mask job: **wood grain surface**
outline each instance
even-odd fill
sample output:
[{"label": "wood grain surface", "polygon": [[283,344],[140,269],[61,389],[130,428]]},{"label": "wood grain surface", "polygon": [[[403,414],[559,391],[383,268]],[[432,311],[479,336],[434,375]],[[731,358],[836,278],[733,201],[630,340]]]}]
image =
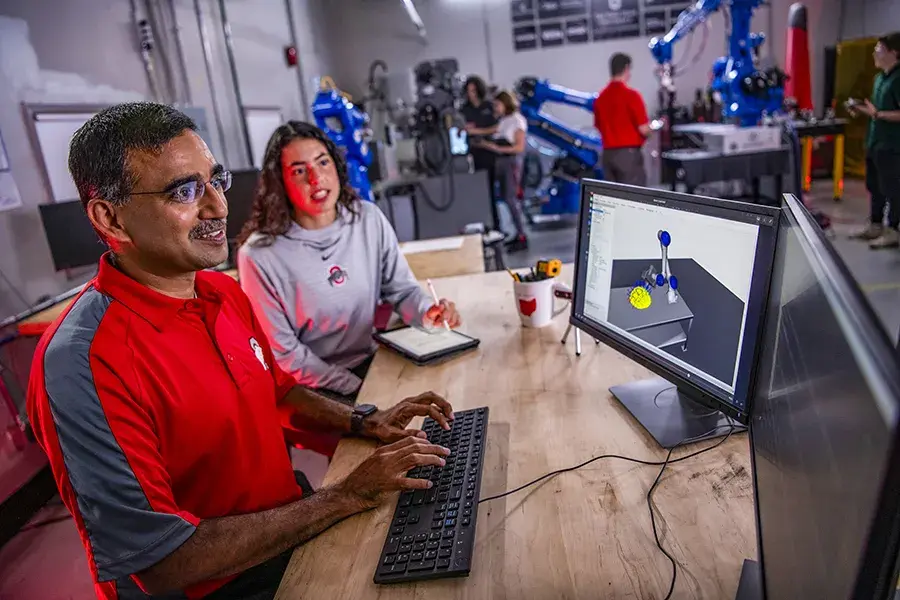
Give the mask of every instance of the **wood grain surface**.
[{"label": "wood grain surface", "polygon": [[[379,508],[347,519],[296,550],[277,598],[413,600],[564,599],[662,599],[668,589],[672,566],[655,546],[645,496],[659,469],[606,458],[574,472],[563,474],[516,494],[479,505],[472,573],[468,578],[376,587],[373,577],[397,497]],[[446,279],[438,283],[441,293],[457,302],[464,320],[463,331],[483,340],[479,350],[439,366],[418,368],[386,350],[378,353],[358,401],[386,406],[429,389],[444,395],[458,409],[490,406],[482,498],[506,491],[556,469],[572,466],[596,455],[610,453],[658,461],[666,455],[607,390],[610,386],[650,376],[650,372],[602,344],[597,346],[585,335],[583,356],[575,357],[573,338],[565,346],[559,343],[567,322],[563,315],[545,329],[522,329],[516,316],[510,276],[503,272]],[[737,435],[715,450],[668,468],[654,496],[662,542],[680,564],[674,598],[733,599],[743,559],[756,557],[753,499],[747,436]],[[326,485],[344,477],[376,448],[373,442],[348,438],[341,442],[326,477]],[[692,452],[711,441],[678,450],[673,457]],[[571,281],[572,266],[565,267],[562,278]]]}]

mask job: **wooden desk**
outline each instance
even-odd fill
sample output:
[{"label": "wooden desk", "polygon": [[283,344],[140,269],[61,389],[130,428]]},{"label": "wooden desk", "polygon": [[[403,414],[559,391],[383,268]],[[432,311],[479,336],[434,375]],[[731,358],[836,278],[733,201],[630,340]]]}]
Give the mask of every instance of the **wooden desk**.
[{"label": "wooden desk", "polygon": [[[342,522],[296,550],[278,593],[278,599],[507,599],[660,599],[667,591],[671,575],[671,565],[655,546],[645,496],[659,469],[605,458],[575,472],[564,474],[516,494],[480,505],[472,573],[468,578],[381,587],[371,581],[397,500]],[[606,390],[612,385],[650,376],[647,370],[607,347],[586,342],[584,354],[576,359],[572,339],[566,347],[559,343],[567,322],[563,316],[543,330],[522,329],[515,312],[511,281],[505,272],[446,279],[440,289],[457,300],[467,332],[482,338],[480,350],[437,367],[418,368],[387,351],[378,352],[358,401],[385,407],[429,388],[445,396],[457,409],[490,406],[482,498],[501,492],[604,452],[660,460],[666,455]],[[653,498],[663,521],[658,523],[662,542],[680,564],[674,598],[727,599],[735,596],[743,559],[756,557],[754,509],[747,436],[740,434],[713,451],[669,467]],[[339,480],[374,450],[374,443],[349,438],[340,443],[326,478],[326,484]],[[570,282],[572,269],[567,265],[562,277]]]},{"label": "wooden desk", "polygon": [[[484,272],[483,246],[480,235],[461,236],[464,241],[459,249],[408,254],[406,257],[415,276],[419,279],[436,278]],[[71,303],[71,297],[20,321],[17,326],[20,335],[40,336],[47,328]],[[224,272],[237,279],[237,271],[233,269]]]},{"label": "wooden desk", "polygon": [[[484,273],[484,256],[482,239],[481,235],[468,235],[441,239],[450,240],[462,239],[462,244],[459,249],[409,253],[405,255],[412,271],[418,280]],[[407,244],[400,244],[402,250]],[[432,240],[437,242],[442,240]]]}]

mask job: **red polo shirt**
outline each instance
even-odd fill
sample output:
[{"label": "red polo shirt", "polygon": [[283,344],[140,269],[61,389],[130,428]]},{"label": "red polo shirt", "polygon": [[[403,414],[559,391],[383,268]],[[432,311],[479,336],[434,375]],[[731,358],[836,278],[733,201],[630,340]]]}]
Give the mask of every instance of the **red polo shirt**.
[{"label": "red polo shirt", "polygon": [[598,96],[594,103],[594,123],[601,136],[603,149],[634,148],[641,147],[646,140],[637,127],[647,124],[649,120],[643,100],[638,92],[620,81],[612,81],[607,86]]},{"label": "red polo shirt", "polygon": [[[296,382],[279,369],[245,295],[236,282],[224,274],[203,271],[196,275],[196,300],[173,299],[143,286],[113,267],[104,255],[97,276],[41,338],[35,356],[28,393],[28,413],[38,440],[48,456],[58,488],[79,529],[100,599],[132,598],[140,583],[135,575],[171,554],[192,535],[202,519],[268,510],[301,498],[283,439],[276,404]],[[188,598],[200,597],[224,585],[231,577],[197,585],[183,591]]]}]

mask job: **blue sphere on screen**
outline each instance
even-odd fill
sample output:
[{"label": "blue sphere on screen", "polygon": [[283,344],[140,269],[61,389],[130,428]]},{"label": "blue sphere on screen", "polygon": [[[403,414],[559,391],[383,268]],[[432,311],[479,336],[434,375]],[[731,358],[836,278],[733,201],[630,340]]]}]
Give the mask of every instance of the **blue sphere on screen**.
[{"label": "blue sphere on screen", "polygon": [[678,287],[678,283],[677,278],[673,275],[669,277],[669,281],[670,287],[675,291]]},{"label": "blue sphere on screen", "polygon": [[658,236],[663,246],[667,247],[671,242],[671,237],[669,232],[663,230],[659,232]]},{"label": "blue sphere on screen", "polygon": [[663,286],[665,283],[665,279],[664,275],[660,274],[657,274],[656,279],[656,285],[659,286]]}]

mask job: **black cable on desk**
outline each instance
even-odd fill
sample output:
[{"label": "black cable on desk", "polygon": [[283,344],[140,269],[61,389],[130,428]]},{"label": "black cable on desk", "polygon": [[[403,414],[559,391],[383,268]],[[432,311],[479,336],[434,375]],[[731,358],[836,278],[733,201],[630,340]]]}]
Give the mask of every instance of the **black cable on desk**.
[{"label": "black cable on desk", "polygon": [[[575,466],[554,471],[546,474],[534,480],[509,491],[493,496],[480,499],[479,504],[511,495],[536,484],[544,480],[563,473],[574,471],[601,459],[610,458],[617,459],[648,466],[661,466],[659,473],[648,491],[646,498],[654,537],[656,544],[659,549],[672,565],[672,576],[669,589],[663,600],[669,600],[673,593],[677,575],[677,564],[674,558],[662,545],[658,535],[652,501],[653,494],[658,486],[664,472],[668,465],[680,462],[710,451],[720,446],[726,442],[735,430],[734,422],[729,419],[730,423],[726,425],[720,425],[701,435],[685,438],[669,449],[665,461],[649,461],[613,454],[600,455],[587,460]],[[673,460],[671,458],[673,452],[678,447],[701,440],[726,427],[730,428],[728,433],[721,439],[712,445]],[[657,393],[657,398],[663,391],[667,391],[673,388],[667,388]]]}]

